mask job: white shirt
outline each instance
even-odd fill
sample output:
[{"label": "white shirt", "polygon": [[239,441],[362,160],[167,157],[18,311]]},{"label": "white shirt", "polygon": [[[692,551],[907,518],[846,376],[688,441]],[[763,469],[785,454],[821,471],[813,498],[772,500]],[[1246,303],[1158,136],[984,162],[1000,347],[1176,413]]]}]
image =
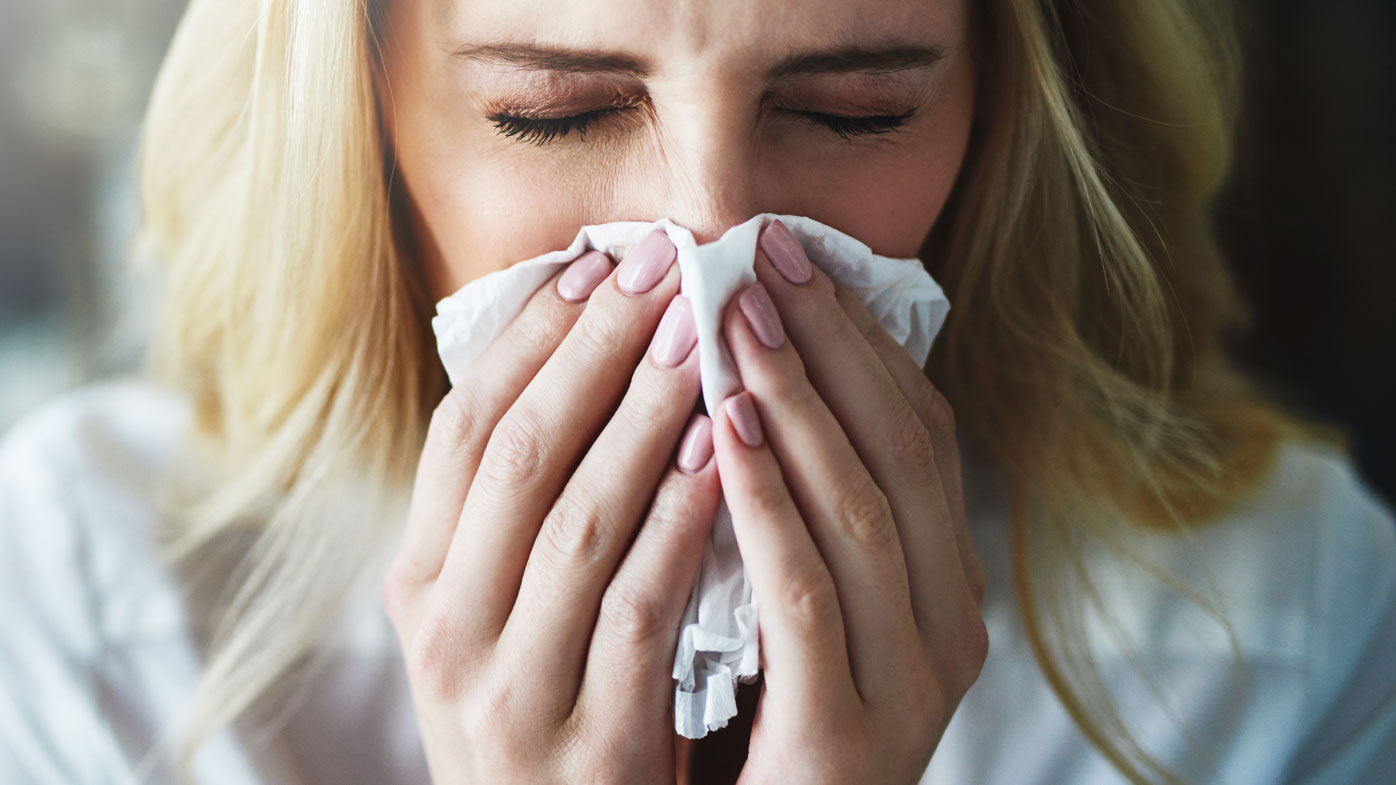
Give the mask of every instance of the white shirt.
[{"label": "white shirt", "polygon": [[[1126,644],[1092,626],[1090,636],[1107,686],[1143,744],[1164,764],[1201,782],[1389,785],[1396,782],[1396,524],[1341,455],[1287,444],[1266,487],[1227,518],[1188,537],[1130,535],[1129,544],[1221,602],[1245,668],[1233,682],[1231,643],[1217,626],[1173,593],[1091,551]],[[185,400],[140,382],[113,382],[73,392],[26,417],[0,443],[0,784],[9,785],[131,783],[154,732],[180,716],[201,672],[190,624],[172,575],[156,556],[152,493],[175,462],[190,413]],[[363,589],[348,600],[334,657],[308,680],[285,729],[269,739],[225,732],[197,760],[202,781],[214,785],[429,782],[395,638],[380,606],[377,576],[364,576]],[[1004,785],[1124,783],[1112,767],[1079,733],[1039,672],[1026,642],[1012,590],[1005,488],[989,470],[966,462],[966,491],[971,527],[990,580],[983,610],[991,639],[987,664],[951,722],[922,782]],[[1130,643],[1163,700],[1129,666]]]}]

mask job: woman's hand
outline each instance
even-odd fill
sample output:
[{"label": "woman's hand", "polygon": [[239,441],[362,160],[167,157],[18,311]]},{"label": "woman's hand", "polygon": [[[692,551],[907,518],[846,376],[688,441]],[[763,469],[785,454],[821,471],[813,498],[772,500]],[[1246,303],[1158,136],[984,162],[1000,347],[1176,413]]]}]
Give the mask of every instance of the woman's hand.
[{"label": "woman's hand", "polygon": [[907,354],[875,323],[859,300],[812,267],[786,228],[774,222],[762,236],[756,283],[736,295],[725,311],[723,330],[746,390],[727,399],[714,417],[714,439],[721,482],[760,611],[764,682],[740,783],[909,783],[918,781],[962,696],[977,677],[987,652],[987,634],[979,612],[984,580],[966,528],[951,409]]},{"label": "woman's hand", "polygon": [[613,274],[606,255],[590,251],[542,289],[469,370],[470,384],[454,388],[435,412],[419,465],[405,536],[384,581],[385,604],[400,639],[432,779],[438,785],[577,782],[654,784],[674,781],[671,667],[678,629],[719,494],[709,419],[691,415],[700,390],[693,321],[679,290],[673,247],[660,231],[647,237]]}]

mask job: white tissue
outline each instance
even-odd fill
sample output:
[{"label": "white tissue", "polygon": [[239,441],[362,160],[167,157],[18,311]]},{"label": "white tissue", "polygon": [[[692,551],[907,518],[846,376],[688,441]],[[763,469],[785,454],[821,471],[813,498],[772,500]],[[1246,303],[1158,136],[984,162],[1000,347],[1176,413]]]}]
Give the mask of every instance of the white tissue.
[{"label": "white tissue", "polygon": [[[814,264],[857,294],[889,335],[903,346],[918,365],[923,364],[950,307],[942,291],[918,260],[876,256],[865,244],[833,228],[806,217],[763,213],[727,230],[719,240],[699,246],[690,231],[666,218],[655,222],[618,222],[582,227],[568,249],[550,252],[474,280],[438,303],[433,325],[441,358],[453,386],[469,382],[465,372],[476,357],[523,308],[530,296],[566,264],[591,248],[607,252],[618,263],[653,229],[663,229],[677,249],[681,293],[690,300],[697,330],[702,394],[711,413],[726,396],[741,389],[739,377],[719,337],[722,309],[734,292],[755,280],[754,265],[758,234],[770,220],[778,219],[791,230]],[[728,507],[721,502],[681,624],[675,656],[675,730],[686,738],[699,738],[725,725],[736,713],[735,684],[754,681],[759,665],[757,606],[738,550]]]}]

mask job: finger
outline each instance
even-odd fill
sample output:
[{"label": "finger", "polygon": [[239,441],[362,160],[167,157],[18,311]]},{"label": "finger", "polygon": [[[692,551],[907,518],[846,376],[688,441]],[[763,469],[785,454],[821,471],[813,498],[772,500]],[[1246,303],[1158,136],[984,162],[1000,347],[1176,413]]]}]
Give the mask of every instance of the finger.
[{"label": "finger", "polygon": [[808,531],[786,485],[781,469],[763,434],[763,425],[749,391],[725,399],[714,421],[714,449],[724,498],[732,516],[733,528],[759,610],[758,621],[763,667],[770,694],[761,700],[777,700],[770,712],[776,717],[816,720],[809,713],[811,701],[825,701],[819,716],[849,717],[849,712],[861,707],[853,682],[839,598],[830,571]]},{"label": "finger", "polygon": [[636,529],[648,509],[656,487],[698,399],[700,389],[696,331],[687,299],[676,295],[657,330],[647,359],[641,362],[618,409],[587,452],[545,518],[529,556],[515,605],[499,641],[500,650],[513,661],[557,676],[563,682],[547,686],[548,694],[566,698],[566,707],[572,706],[604,593]]},{"label": "finger", "polygon": [[835,281],[834,286],[838,302],[880,359],[921,421],[929,431],[937,470],[952,519],[957,547],[965,574],[976,603],[982,602],[986,579],[982,564],[969,533],[964,505],[962,467],[953,411],[944,395],[939,392],[903,346],[893,339],[869,312],[861,299],[850,289]]},{"label": "finger", "polygon": [[807,379],[801,358],[783,334],[778,315],[760,282],[738,292],[724,314],[724,335],[743,383],[754,399],[772,449],[793,497],[833,578],[846,629],[852,674],[861,696],[868,702],[888,698],[900,688],[891,678],[908,651],[922,650],[909,587],[907,562],[888,500],[857,454],[842,427]]},{"label": "finger", "polygon": [[433,412],[416,473],[410,508],[401,543],[393,559],[388,584],[396,595],[408,594],[434,580],[439,574],[489,432],[563,339],[585,307],[586,297],[614,268],[609,257],[600,251],[588,251],[556,274],[529,299],[521,313],[510,322],[472,364],[467,374],[471,384],[451,389]]},{"label": "finger", "polygon": [[627,696],[630,706],[640,706],[644,716],[667,716],[673,692],[672,672],[678,629],[698,571],[705,542],[717,511],[720,489],[712,444],[712,421],[703,414],[694,414],[672,464],[655,494],[654,502],[601,601],[599,616],[586,658],[585,672],[577,702],[580,711],[596,716],[616,711],[617,696]]},{"label": "finger", "polygon": [[[769,290],[789,334],[805,362],[808,375],[845,430],[892,507],[905,554],[915,618],[925,637],[933,637],[947,599],[958,601],[961,587],[969,596],[969,584],[949,500],[930,433],[884,363],[838,302],[832,279],[804,260],[811,276],[805,284],[793,284],[778,272],[765,251],[803,253],[798,243],[774,242],[763,233],[762,251],[755,262],[758,279],[769,283]],[[775,221],[766,230],[779,235],[785,228]]]},{"label": "finger", "polygon": [[[595,288],[575,325],[506,412],[488,438],[436,587],[456,634],[475,641],[498,636],[514,604],[526,563],[543,521],[593,436],[600,430],[627,387],[631,375],[616,371],[636,368],[660,318],[679,286],[673,246],[662,232],[653,233],[636,246],[607,281]],[[633,280],[638,268],[646,282],[635,294],[620,288],[620,281]]]}]

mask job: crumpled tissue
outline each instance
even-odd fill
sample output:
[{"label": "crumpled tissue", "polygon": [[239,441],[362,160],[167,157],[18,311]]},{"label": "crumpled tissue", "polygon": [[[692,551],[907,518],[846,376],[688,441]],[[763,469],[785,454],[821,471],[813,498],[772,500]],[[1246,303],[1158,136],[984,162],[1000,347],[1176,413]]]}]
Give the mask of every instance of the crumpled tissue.
[{"label": "crumpled tissue", "polygon": [[[884,258],[850,235],[806,217],[763,213],[727,230],[717,241],[699,245],[689,230],[666,218],[652,222],[623,221],[582,227],[568,248],[544,254],[478,278],[439,302],[433,324],[441,360],[453,385],[468,383],[468,366],[520,311],[534,292],[564,266],[591,248],[607,252],[617,264],[652,230],[664,230],[677,249],[681,293],[690,300],[697,330],[702,395],[708,412],[716,411],[721,401],[742,386],[721,338],[721,311],[734,292],[755,281],[754,264],[759,233],[770,220],[779,219],[799,241],[813,264],[857,294],[880,324],[922,365],[950,307],[941,289],[916,258]],[[737,546],[728,507],[721,502],[679,630],[672,676],[675,681],[674,719],[676,732],[694,740],[726,725],[736,712],[736,684],[754,682],[759,666],[757,607]]]}]

